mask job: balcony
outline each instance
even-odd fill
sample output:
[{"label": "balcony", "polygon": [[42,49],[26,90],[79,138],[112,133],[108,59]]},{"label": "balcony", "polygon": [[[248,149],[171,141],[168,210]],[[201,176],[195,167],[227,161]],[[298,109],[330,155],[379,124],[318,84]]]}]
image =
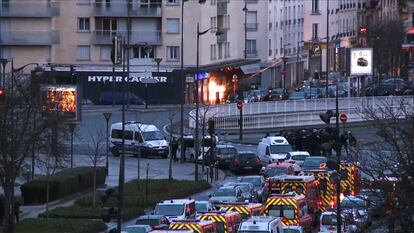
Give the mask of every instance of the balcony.
[{"label": "balcony", "polygon": [[[95,3],[94,13],[96,17],[127,17],[128,12],[127,3],[117,2],[116,1],[116,5],[109,5],[109,7],[107,7],[107,5],[103,3]],[[130,17],[162,17],[162,10],[161,5],[153,5],[150,7],[146,6],[134,7],[135,5],[129,11]]]},{"label": "balcony", "polygon": [[55,30],[35,31],[12,30],[10,31],[0,31],[0,45],[15,46],[48,46],[59,43],[59,31]]},{"label": "balcony", "polygon": [[[162,43],[162,35],[161,31],[155,31],[133,30],[130,34],[130,44],[146,44],[144,43],[151,45],[161,45]],[[127,36],[127,32],[125,31],[118,31],[100,30],[96,30],[94,31],[93,32],[92,43],[96,45],[107,45],[112,44],[112,38],[117,35]]]},{"label": "balcony", "polygon": [[23,18],[27,17],[30,18],[50,18],[59,15],[59,9],[58,2],[54,2],[49,4],[45,2],[24,1],[18,2],[4,3],[0,4],[0,17],[5,17],[12,18],[10,17]]},{"label": "balcony", "polygon": [[246,52],[246,57],[249,58],[254,58],[258,56],[258,51],[256,50],[245,50]]}]

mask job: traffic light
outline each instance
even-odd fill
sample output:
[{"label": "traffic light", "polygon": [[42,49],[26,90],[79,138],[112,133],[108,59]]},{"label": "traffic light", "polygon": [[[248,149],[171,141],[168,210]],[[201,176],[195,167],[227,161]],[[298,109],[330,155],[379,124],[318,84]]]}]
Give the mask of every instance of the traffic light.
[{"label": "traffic light", "polygon": [[3,107],[4,106],[6,101],[5,98],[6,100],[5,96],[5,92],[4,88],[0,87],[0,107]]},{"label": "traffic light", "polygon": [[324,123],[329,124],[330,124],[330,120],[334,115],[333,111],[332,110],[328,110],[328,111],[325,112],[327,113],[322,113],[320,114],[320,118]]}]

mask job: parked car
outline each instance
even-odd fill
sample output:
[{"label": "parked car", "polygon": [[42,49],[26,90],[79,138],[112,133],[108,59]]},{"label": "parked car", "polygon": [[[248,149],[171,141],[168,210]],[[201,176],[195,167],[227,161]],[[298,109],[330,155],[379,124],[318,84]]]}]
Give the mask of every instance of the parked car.
[{"label": "parked car", "polygon": [[341,201],[341,205],[343,212],[344,216],[350,220],[348,224],[356,225],[358,230],[358,231],[362,231],[370,225],[371,225],[372,221],[368,213],[368,204],[364,199],[355,196],[349,195],[350,196],[345,196],[343,200]]},{"label": "parked car", "polygon": [[126,227],[126,233],[148,233],[152,231],[153,230],[151,226],[147,225],[130,225]]},{"label": "parked car", "polygon": [[144,215],[139,217],[138,217],[135,223],[137,225],[148,225],[152,227],[152,228],[157,227],[168,225],[169,225],[169,221],[166,216],[162,215]]},{"label": "parked car", "polygon": [[267,165],[266,167],[262,168],[261,173],[265,178],[282,175],[295,175],[295,169],[293,164],[285,162],[275,162],[277,163],[272,163]]},{"label": "parked car", "polygon": [[326,164],[327,162],[327,157],[321,156],[310,156],[305,159],[303,163],[302,168],[305,172],[307,170],[320,169],[322,166],[322,164]]},{"label": "parked car", "polygon": [[244,199],[249,201],[249,202],[253,203],[257,202],[258,196],[257,192],[256,192],[253,184],[249,182],[230,182],[223,185],[226,186],[237,186],[241,187],[243,193]]},{"label": "parked car", "polygon": [[299,166],[302,167],[303,163],[306,158],[310,157],[310,156],[309,152],[305,151],[292,151],[294,152],[289,152],[287,158],[288,156],[288,160],[285,162],[292,162],[292,161]]},{"label": "parked car", "polygon": [[233,159],[237,154],[237,150],[234,146],[230,145],[222,144],[220,144],[216,146],[216,150],[217,152],[216,157],[218,164],[219,167],[222,168],[227,168],[230,166],[231,162]]},{"label": "parked car", "polygon": [[249,152],[245,151],[247,152],[240,152],[235,156],[234,157],[230,165],[230,168],[233,173],[239,173],[247,171],[256,172],[258,173],[262,167],[258,157],[257,156],[254,152]]},{"label": "parked car", "polygon": [[258,175],[254,176],[247,176],[239,177],[239,182],[249,182],[253,184],[255,191],[257,194],[258,198],[258,202],[264,202],[265,199],[266,201],[267,193],[267,185],[266,181],[262,176]]},{"label": "parked car", "polygon": [[304,233],[304,230],[302,226],[284,226],[282,230],[283,233]]},{"label": "parked car", "polygon": [[223,186],[218,189],[214,193],[209,195],[209,202],[213,205],[215,206],[226,203],[240,202],[244,202],[245,200],[241,187],[237,186]]}]

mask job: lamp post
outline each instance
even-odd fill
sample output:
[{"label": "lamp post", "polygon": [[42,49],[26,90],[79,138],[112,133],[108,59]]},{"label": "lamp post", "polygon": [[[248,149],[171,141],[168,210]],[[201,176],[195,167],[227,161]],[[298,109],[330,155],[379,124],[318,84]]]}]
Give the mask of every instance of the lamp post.
[{"label": "lamp post", "polygon": [[[148,109],[148,84],[149,83],[145,82],[145,109]],[[147,59],[152,51],[152,47],[146,43],[144,47],[144,50],[147,56]]]},{"label": "lamp post", "polygon": [[329,0],[327,0],[326,19],[326,93],[328,97],[328,87],[329,77],[328,79],[329,73],[329,38]]},{"label": "lamp post", "polygon": [[283,51],[283,55],[282,59],[283,63],[283,69],[282,73],[283,77],[283,89],[286,89],[286,72],[287,74],[286,66],[288,58],[286,56],[286,46],[290,46],[291,45],[289,42],[288,44],[284,44]]},{"label": "lamp post", "polygon": [[112,113],[108,112],[104,112],[103,115],[106,121],[106,168],[106,174],[108,177],[109,173],[109,121],[111,117]]},{"label": "lamp post", "polygon": [[304,43],[306,41],[300,40],[302,41],[298,41],[297,44],[297,54],[296,69],[296,85],[298,85],[299,79],[300,78],[299,73],[299,47],[300,43]]},{"label": "lamp post", "polygon": [[184,64],[184,29],[184,3],[188,0],[181,0],[181,50],[180,54],[181,64],[181,93],[180,114],[180,156],[181,162],[184,162],[185,152],[183,149],[184,147],[184,116],[185,90],[185,85]]},{"label": "lamp post", "polygon": [[76,123],[72,122],[71,121],[68,125],[70,131],[71,137],[70,141],[71,140],[70,144],[71,144],[70,148],[70,152],[71,160],[70,167],[73,168],[73,141],[74,131],[76,127]]},{"label": "lamp post", "polygon": [[[199,44],[200,36],[205,34],[209,31],[215,28],[210,28],[204,31],[200,31],[200,27],[198,22],[197,25],[197,29],[196,58],[196,64],[195,85],[195,96],[196,106],[195,127],[195,151],[196,149],[195,158],[195,181],[198,181],[198,166],[197,162],[199,154],[199,101],[198,94],[199,82],[198,78],[199,68]],[[224,33],[220,30],[217,30],[216,35],[217,36],[218,36]]]},{"label": "lamp post", "polygon": [[244,12],[244,48],[245,46],[244,53],[244,59],[247,59],[247,14],[248,12],[247,3],[245,0],[245,4],[243,9],[242,9]]}]

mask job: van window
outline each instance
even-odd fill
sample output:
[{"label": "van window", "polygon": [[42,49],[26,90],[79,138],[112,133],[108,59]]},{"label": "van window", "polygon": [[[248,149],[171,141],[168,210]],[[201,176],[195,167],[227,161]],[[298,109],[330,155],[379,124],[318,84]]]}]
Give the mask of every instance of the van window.
[{"label": "van window", "polygon": [[278,217],[284,217],[287,219],[295,219],[295,207],[292,205],[273,205],[269,206],[269,216]]},{"label": "van window", "polygon": [[142,132],[142,137],[143,137],[145,141],[151,141],[160,140],[164,140],[164,136],[162,135],[160,131],[148,131],[146,132]]},{"label": "van window", "polygon": [[[117,139],[122,139],[122,130],[114,129],[113,129],[111,133],[111,137]],[[128,140],[133,140],[133,132],[131,131],[125,131],[125,139]]]},{"label": "van window", "polygon": [[174,216],[179,216],[184,214],[184,208],[185,208],[184,204],[158,204],[155,209],[155,214],[159,215]]},{"label": "van window", "polygon": [[274,154],[283,153],[292,152],[293,150],[291,145],[287,144],[288,145],[271,145],[270,148],[271,153]]},{"label": "van window", "polygon": [[144,142],[143,141],[141,134],[137,132],[135,132],[135,141],[139,142],[140,143]]}]

